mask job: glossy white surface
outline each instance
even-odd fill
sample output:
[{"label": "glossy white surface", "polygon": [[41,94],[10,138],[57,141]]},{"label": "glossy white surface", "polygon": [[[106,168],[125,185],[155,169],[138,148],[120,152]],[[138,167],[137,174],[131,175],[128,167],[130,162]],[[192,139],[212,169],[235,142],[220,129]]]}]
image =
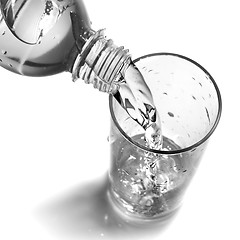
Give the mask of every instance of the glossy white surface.
[{"label": "glossy white surface", "polygon": [[219,86],[223,100],[223,113],[218,127],[212,136],[197,173],[187,192],[183,206],[173,220],[165,227],[158,226],[148,229],[127,224],[113,216],[111,210],[106,205],[103,196],[105,185],[105,178],[109,163],[109,152],[107,139],[109,128],[108,96],[79,81],[72,84],[70,74],[66,73],[42,78],[33,78],[16,75],[1,68],[0,73],[0,200],[0,239],[10,240],[17,239],[33,240],[112,239],[187,239],[240,239],[239,222],[240,207],[239,184],[240,180],[239,141],[240,126],[239,121],[239,66],[240,46],[239,26],[240,18],[237,0],[224,1],[192,1],[188,0],[178,1],[148,1],[126,0],[116,1],[104,0],[100,1],[88,0],[85,3],[92,21],[94,29],[107,28],[106,34],[119,45],[123,45],[131,50],[133,58],[155,52],[171,52],[184,55],[198,62],[208,70]]}]

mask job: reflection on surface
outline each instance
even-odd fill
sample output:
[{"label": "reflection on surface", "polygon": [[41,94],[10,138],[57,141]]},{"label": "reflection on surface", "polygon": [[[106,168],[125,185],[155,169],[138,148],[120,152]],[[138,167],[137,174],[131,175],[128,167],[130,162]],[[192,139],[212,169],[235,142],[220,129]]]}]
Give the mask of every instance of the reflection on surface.
[{"label": "reflection on surface", "polygon": [[133,239],[144,239],[158,235],[163,230],[166,228],[174,217],[165,220],[157,223],[135,222],[122,215],[120,215],[115,211],[108,198],[108,184],[107,177],[104,178],[95,180],[95,181],[82,185],[45,204],[37,209],[37,217],[41,223],[62,237],[68,239],[72,238],[81,239],[84,237],[84,239],[114,239],[128,238]]}]

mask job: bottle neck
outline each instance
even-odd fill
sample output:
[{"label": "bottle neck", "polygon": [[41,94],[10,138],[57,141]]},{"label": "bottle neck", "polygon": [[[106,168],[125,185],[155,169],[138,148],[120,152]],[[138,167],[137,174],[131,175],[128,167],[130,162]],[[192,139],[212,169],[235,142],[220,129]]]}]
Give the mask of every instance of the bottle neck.
[{"label": "bottle neck", "polygon": [[84,45],[81,51],[77,56],[75,60],[73,65],[72,72],[73,82],[80,78],[87,84],[91,83],[96,88],[100,91],[110,93],[114,93],[118,91],[120,80],[124,78],[124,74],[126,70],[131,62],[129,51],[124,49],[123,47],[118,47],[114,44],[112,40],[107,40],[104,34],[104,30],[100,30],[96,32],[93,32],[89,38]]}]

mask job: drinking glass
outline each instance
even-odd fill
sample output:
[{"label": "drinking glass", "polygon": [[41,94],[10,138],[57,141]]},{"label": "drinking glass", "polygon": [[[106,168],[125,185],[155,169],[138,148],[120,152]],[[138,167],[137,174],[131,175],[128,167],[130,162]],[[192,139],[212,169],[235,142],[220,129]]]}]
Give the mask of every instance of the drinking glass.
[{"label": "drinking glass", "polygon": [[194,61],[186,57],[180,55],[168,53],[155,53],[138,58],[134,62],[142,74],[151,91],[156,108],[160,116],[163,139],[163,146],[161,150],[156,150],[150,149],[143,143],[144,135],[144,129],[136,122],[132,119],[114,98],[110,95],[111,128],[109,140],[111,156],[110,157],[111,165],[109,173],[109,179],[110,185],[109,192],[110,198],[115,207],[123,213],[136,219],[144,219],[149,220],[160,219],[171,215],[178,209],[182,202],[184,194],[196,171],[204,151],[206,148],[209,138],[214,131],[220,119],[222,105],[220,93],[215,81],[207,71],[200,65]]}]

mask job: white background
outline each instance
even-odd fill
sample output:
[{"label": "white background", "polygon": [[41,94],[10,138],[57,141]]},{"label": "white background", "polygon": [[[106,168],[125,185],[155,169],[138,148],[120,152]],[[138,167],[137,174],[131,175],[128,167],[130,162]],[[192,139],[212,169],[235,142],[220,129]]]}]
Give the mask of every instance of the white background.
[{"label": "white background", "polygon": [[106,28],[108,36],[114,39],[115,43],[131,50],[133,59],[145,54],[156,52],[171,52],[184,55],[198,62],[207,69],[215,79],[221,91],[223,102],[223,111],[219,126],[212,136],[198,171],[185,197],[184,204],[175,218],[164,228],[160,226],[147,229],[121,223],[105,214],[105,207],[101,196],[105,177],[109,164],[109,152],[107,139],[109,128],[108,96],[95,90],[81,82],[72,83],[70,73],[65,73],[43,78],[34,78],[19,76],[0,68],[0,239],[11,240],[15,239],[36,240],[105,239],[167,239],[240,239],[239,225],[240,207],[240,192],[239,123],[239,70],[240,42],[239,31],[240,17],[238,0],[200,0],[167,0],[150,0],[146,1],[128,0],[115,1],[105,0],[86,0],[85,4],[88,10],[94,29]]}]

